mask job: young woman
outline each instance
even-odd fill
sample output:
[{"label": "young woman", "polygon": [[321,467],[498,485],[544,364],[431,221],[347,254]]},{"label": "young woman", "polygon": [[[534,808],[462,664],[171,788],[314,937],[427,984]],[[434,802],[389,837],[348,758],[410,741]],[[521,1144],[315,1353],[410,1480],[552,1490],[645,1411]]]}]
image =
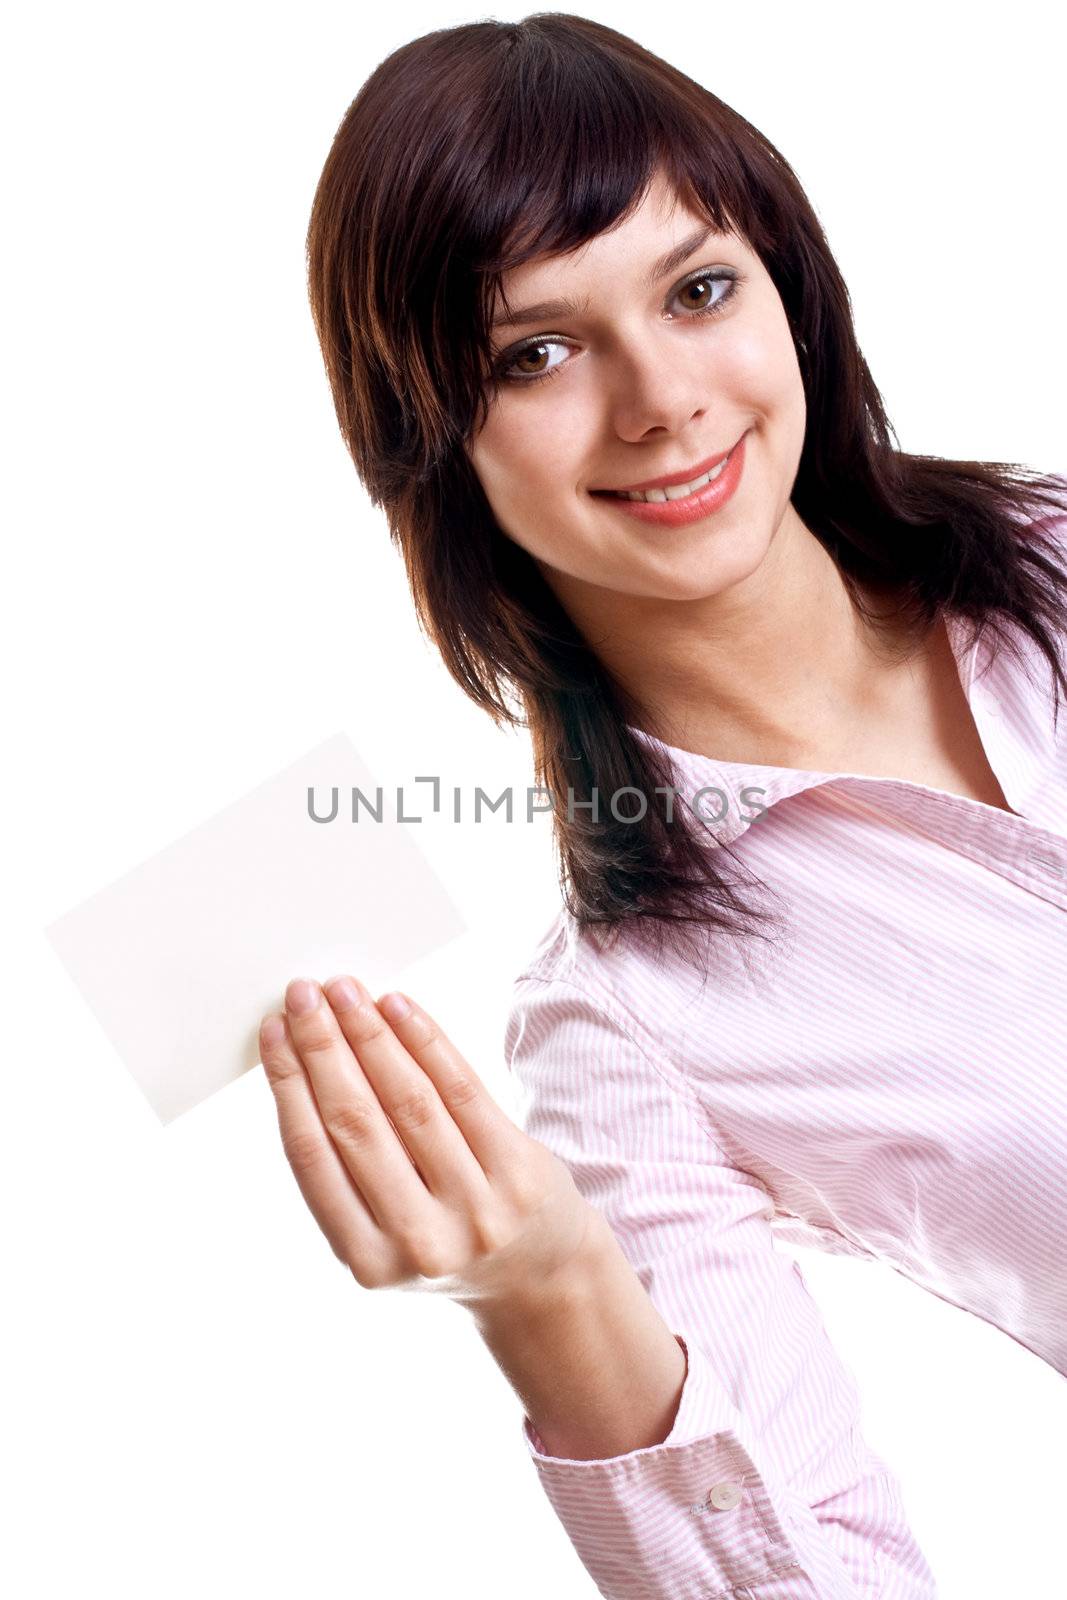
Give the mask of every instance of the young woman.
[{"label": "young woman", "polygon": [[340,124],[315,196],[308,238],[311,303],[344,440],[405,561],[418,614],[456,680],[494,719],[530,728],[538,781],[552,795],[565,903],[516,984],[505,1049],[529,1104],[520,1133],[426,1013],[347,980],[294,982],[262,1042],[287,1152],[322,1230],[361,1284],[443,1291],[465,1305],[524,1403],[523,1435],[546,1492],[601,1593],[616,1600],[742,1594],[769,1600],[920,1599],[936,1592],[890,1469],[863,1440],[854,1376],[835,1354],[799,1270],[774,1236],[888,1263],[935,1294],[984,1318],[1067,1374],[1067,1004],[1067,735],[1056,728],[1063,671],[1067,483],[1020,468],[900,452],[853,332],[848,295],[811,206],[779,151],[714,95],[613,30],[575,15],[544,14],[437,31],[392,53],[365,83]]}]

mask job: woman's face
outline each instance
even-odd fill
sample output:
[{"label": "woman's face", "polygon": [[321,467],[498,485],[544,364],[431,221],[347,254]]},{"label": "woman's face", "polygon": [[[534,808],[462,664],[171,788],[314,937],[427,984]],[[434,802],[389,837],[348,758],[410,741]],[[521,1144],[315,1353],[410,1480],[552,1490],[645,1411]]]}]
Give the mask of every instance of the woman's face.
[{"label": "woman's face", "polygon": [[[806,418],[805,397],[794,344],[780,296],[759,258],[737,236],[711,233],[648,282],[657,262],[707,227],[657,178],[638,210],[615,230],[599,235],[574,255],[543,258],[517,268],[504,279],[509,302],[522,321],[494,325],[493,348],[505,369],[484,426],[466,449],[500,528],[535,558],[565,606],[572,595],[585,613],[604,597],[585,587],[649,599],[700,599],[738,583],[760,564],[787,511],[802,448]],[[706,515],[674,525],[627,514],[620,501],[592,491],[621,488],[689,470],[729,450],[745,436],[741,477],[730,498]],[[535,303],[567,299],[577,308],[537,310]]]}]

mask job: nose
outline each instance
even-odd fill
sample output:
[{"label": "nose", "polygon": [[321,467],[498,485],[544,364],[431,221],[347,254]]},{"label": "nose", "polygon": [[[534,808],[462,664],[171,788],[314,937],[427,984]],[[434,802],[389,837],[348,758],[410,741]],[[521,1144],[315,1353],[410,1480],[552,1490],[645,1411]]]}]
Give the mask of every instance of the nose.
[{"label": "nose", "polygon": [[676,346],[668,349],[669,341],[648,339],[639,347],[632,342],[624,355],[619,357],[611,380],[610,419],[618,436],[636,443],[658,433],[670,435],[684,433],[689,424],[699,420],[709,407],[711,379],[706,359],[700,364],[693,353],[680,353]]}]

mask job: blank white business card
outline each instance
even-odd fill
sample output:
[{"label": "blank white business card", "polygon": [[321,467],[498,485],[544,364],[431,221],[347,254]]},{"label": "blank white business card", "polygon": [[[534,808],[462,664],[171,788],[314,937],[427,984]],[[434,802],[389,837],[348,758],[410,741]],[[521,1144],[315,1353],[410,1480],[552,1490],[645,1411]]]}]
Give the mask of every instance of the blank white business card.
[{"label": "blank white business card", "polygon": [[402,969],[467,930],[459,912],[416,843],[413,823],[401,819],[419,811],[405,782],[375,780],[342,731],[53,922],[44,931],[116,1050],[165,1125],[259,1063],[258,1026],[264,1013],[281,1008],[289,979],[305,975],[321,980],[351,971],[375,993],[398,986]]}]

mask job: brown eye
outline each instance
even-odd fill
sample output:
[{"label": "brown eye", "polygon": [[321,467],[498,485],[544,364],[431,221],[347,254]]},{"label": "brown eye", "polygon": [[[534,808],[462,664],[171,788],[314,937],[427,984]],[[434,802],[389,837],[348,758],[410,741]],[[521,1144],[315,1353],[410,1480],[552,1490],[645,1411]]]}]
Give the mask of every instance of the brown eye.
[{"label": "brown eye", "polygon": [[[563,338],[543,336],[499,358],[494,367],[496,381],[516,386],[527,385],[552,378],[566,365],[566,353],[570,346]],[[719,312],[734,296],[741,278],[735,270],[708,270],[694,275],[673,292],[672,299],[681,301],[685,320],[713,316]],[[551,351],[556,347],[561,353],[560,359],[551,364]],[[697,303],[692,300],[682,301],[682,297],[693,295]],[[716,285],[723,291],[713,295]],[[550,364],[544,364],[547,355]]]},{"label": "brown eye", "polygon": [[699,304],[690,304],[690,309],[701,309],[711,298],[710,290],[707,286],[708,279],[700,279],[685,286],[681,292],[684,296],[691,291],[695,292],[700,291]]},{"label": "brown eye", "polygon": [[[554,365],[537,365],[546,352],[550,358],[554,346],[564,351],[568,348],[561,340],[544,338],[530,343],[500,359],[496,369],[497,376],[505,381],[517,384],[530,383],[554,376],[563,364],[562,359]],[[523,362],[533,364],[524,366]]]},{"label": "brown eye", "polygon": [[530,376],[543,369],[523,365],[523,363],[536,362],[548,348],[545,343],[530,346],[519,352],[512,365],[525,375]]},{"label": "brown eye", "polygon": [[[723,307],[734,295],[738,281],[733,273],[706,271],[690,279],[676,291],[676,297],[683,305],[684,309],[693,315],[713,314]],[[714,286],[719,286],[723,292],[713,295]],[[686,300],[692,293],[700,303],[694,303],[693,299]]]}]

